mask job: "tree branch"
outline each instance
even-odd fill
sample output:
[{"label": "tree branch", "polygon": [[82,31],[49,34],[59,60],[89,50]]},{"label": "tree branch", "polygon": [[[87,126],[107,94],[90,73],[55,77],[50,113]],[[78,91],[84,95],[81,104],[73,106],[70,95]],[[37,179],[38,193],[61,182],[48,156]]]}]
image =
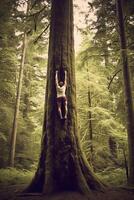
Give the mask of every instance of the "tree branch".
[{"label": "tree branch", "polygon": [[33,43],[36,44],[43,34],[45,32],[46,32],[50,25],[49,23],[46,27],[40,34],[34,41]]},{"label": "tree branch", "polygon": [[28,15],[27,17],[30,17],[38,15],[43,11],[45,11],[43,10],[47,7],[45,5],[43,8],[38,11],[33,13],[33,14]]},{"label": "tree branch", "polygon": [[119,69],[112,77],[108,85],[108,89],[110,89],[111,84],[118,73],[122,71],[122,69]]},{"label": "tree branch", "polygon": [[17,18],[18,17],[22,18],[33,17],[40,14],[43,10],[44,12],[44,10],[46,7],[45,5],[43,8],[38,11],[28,15],[23,14],[13,15],[12,14],[12,18]]}]

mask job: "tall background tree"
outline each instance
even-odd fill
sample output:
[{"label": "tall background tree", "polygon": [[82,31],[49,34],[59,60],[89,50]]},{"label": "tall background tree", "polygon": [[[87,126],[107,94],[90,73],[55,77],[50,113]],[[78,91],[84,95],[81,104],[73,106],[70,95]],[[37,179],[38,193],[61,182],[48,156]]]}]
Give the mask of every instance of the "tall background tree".
[{"label": "tall background tree", "polygon": [[17,43],[17,38],[15,38],[15,34],[14,25],[16,21],[17,20],[11,20],[11,16],[14,11],[14,7],[18,6],[17,5],[17,1],[10,1],[6,0],[8,1],[0,2],[0,15],[1,13],[0,22],[1,25],[0,30],[0,77],[0,107],[1,117],[0,122],[1,120],[0,130],[1,150],[2,154],[6,155],[4,156],[0,155],[0,159],[1,167],[2,167],[6,166],[8,158],[7,159],[8,149],[8,133],[10,132],[11,124],[13,113],[13,105],[15,97],[14,98],[16,83],[16,69],[18,64],[17,60],[16,51],[15,47]]},{"label": "tall background tree", "polygon": [[[43,109],[44,88],[46,72],[46,68],[44,66],[47,60],[47,56],[46,53],[48,44],[47,39],[48,35],[49,13],[49,9],[50,7],[48,1],[35,3],[29,0],[30,7],[28,17],[25,13],[26,7],[25,8],[26,2],[19,1],[9,1],[1,2],[1,48],[1,55],[0,74],[1,88],[0,86],[1,93],[0,98],[1,104],[0,108],[1,112],[0,137],[1,150],[0,161],[0,167],[4,167],[8,166],[8,155],[11,148],[10,142],[12,129],[14,111],[16,102],[15,101],[17,90],[17,85],[19,78],[19,72],[22,54],[23,42],[23,34],[25,30],[27,30],[28,36],[28,50],[26,54],[24,74],[24,79],[22,85],[22,93],[20,99],[20,110],[18,118],[18,124],[16,146],[15,163],[15,167],[23,167],[28,168],[32,166],[36,165],[35,162],[38,156],[40,139],[40,131],[42,124],[43,114],[37,114],[38,112],[40,113]],[[35,23],[34,19],[35,15],[38,22],[39,22],[37,27],[35,32]],[[33,151],[34,149],[36,157],[32,158]],[[37,87],[37,82],[38,80],[40,83]],[[35,97],[39,97],[39,102]],[[39,44],[40,48],[37,48]]]},{"label": "tall background tree", "polygon": [[123,8],[123,4],[121,0],[117,0],[116,3],[117,8],[117,12],[119,27],[120,45],[121,55],[123,72],[124,88],[125,97],[126,115],[127,126],[128,138],[128,144],[129,154],[128,158],[129,166],[129,178],[128,180],[130,184],[134,184],[134,156],[133,158],[134,152],[134,147],[133,143],[134,139],[134,117],[133,102],[131,85],[131,81],[129,69],[128,62],[127,50],[127,46],[125,30],[124,19]]}]

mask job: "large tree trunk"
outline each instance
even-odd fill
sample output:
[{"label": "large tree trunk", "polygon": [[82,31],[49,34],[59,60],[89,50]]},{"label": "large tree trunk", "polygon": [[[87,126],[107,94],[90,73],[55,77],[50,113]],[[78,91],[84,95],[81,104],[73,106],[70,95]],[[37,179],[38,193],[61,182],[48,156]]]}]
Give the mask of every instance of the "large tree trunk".
[{"label": "large tree trunk", "polygon": [[23,74],[25,58],[26,50],[26,37],[27,37],[26,33],[24,33],[23,46],[22,54],[21,63],[19,74],[19,78],[17,88],[17,92],[15,106],[14,117],[13,121],[13,125],[12,129],[10,142],[11,144],[10,143],[9,158],[9,165],[10,167],[14,167],[15,157],[16,142],[17,130],[18,119],[20,103],[21,90],[22,86]]},{"label": "large tree trunk", "polygon": [[[103,187],[102,185],[89,169],[88,163],[85,161],[80,148],[77,132],[76,105],[76,87],[75,80],[74,57],[74,51],[73,28],[73,5],[72,0],[52,0],[51,17],[49,50],[48,61],[47,82],[45,104],[45,111],[42,142],[40,158],[37,171],[33,180],[30,185],[25,191],[30,192],[42,192],[46,194],[68,190],[71,191],[79,191],[87,194],[93,189],[100,189]],[[63,69],[67,70],[67,90],[66,92],[68,104],[68,114],[66,122],[61,121],[58,115],[56,101],[55,76],[55,69],[61,70],[61,80],[63,77],[62,71]]]},{"label": "large tree trunk", "polygon": [[122,0],[118,0],[116,1],[117,7],[117,11],[119,26],[120,42],[121,50],[121,54],[123,71],[124,85],[125,101],[127,120],[127,124],[128,140],[129,158],[128,157],[129,167],[129,184],[134,184],[134,120],[133,107],[132,94],[130,81],[130,77],[128,63],[127,49],[126,44],[126,40],[124,24],[123,12],[122,5]]}]

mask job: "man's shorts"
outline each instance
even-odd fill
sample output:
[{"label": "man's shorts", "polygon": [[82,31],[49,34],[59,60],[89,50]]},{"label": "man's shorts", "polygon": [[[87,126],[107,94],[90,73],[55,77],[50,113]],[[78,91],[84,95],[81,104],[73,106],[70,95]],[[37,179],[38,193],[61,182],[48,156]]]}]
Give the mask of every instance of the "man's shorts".
[{"label": "man's shorts", "polygon": [[62,97],[57,97],[57,104],[59,108],[61,105],[65,105],[67,101],[66,97],[64,96],[60,96]]}]

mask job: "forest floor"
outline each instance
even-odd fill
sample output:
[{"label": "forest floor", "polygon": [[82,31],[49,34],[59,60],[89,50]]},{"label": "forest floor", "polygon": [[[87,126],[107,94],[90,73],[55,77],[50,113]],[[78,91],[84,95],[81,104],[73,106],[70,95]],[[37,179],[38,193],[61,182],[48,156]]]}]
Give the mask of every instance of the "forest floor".
[{"label": "forest floor", "polygon": [[27,195],[20,192],[27,186],[24,184],[20,184],[22,185],[15,185],[1,186],[0,189],[0,200],[134,200],[134,189],[130,188],[107,188],[105,192],[94,192],[90,195],[92,196],[88,198],[79,193],[73,192],[64,192],[56,194],[49,196],[47,196],[39,194],[31,194]]},{"label": "forest floor", "polygon": [[102,181],[107,184],[109,184],[112,186],[107,187],[105,191],[103,192],[92,192],[89,196],[89,198],[87,198],[81,194],[76,192],[64,192],[55,194],[50,196],[46,196],[41,194],[23,194],[22,192],[27,186],[31,182],[32,178],[34,175],[34,171],[20,170],[14,168],[12,169],[8,168],[10,169],[0,169],[0,200],[134,200],[134,188],[125,186],[124,187],[121,185],[126,185],[125,177],[123,175],[122,171],[118,169],[115,170],[117,171],[109,171],[104,174],[104,171],[102,174]]}]

